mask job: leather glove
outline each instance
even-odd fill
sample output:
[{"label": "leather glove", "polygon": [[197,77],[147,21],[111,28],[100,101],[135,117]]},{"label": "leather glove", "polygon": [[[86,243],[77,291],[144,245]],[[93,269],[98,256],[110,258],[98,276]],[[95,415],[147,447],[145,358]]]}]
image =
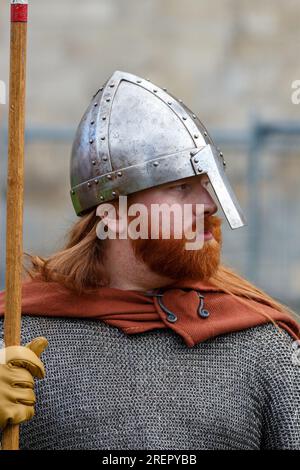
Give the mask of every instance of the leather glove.
[{"label": "leather glove", "polygon": [[38,358],[48,344],[47,338],[42,337],[37,337],[25,346],[10,346],[0,350],[0,429],[4,429],[7,424],[17,424],[30,419],[34,416],[34,405],[36,401],[34,391],[34,381],[33,377],[41,378],[45,378],[45,370],[42,361]]}]

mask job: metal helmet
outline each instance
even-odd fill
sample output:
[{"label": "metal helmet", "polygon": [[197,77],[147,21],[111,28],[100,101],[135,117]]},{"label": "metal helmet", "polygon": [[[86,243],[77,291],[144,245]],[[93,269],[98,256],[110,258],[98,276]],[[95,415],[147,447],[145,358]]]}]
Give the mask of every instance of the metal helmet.
[{"label": "metal helmet", "polygon": [[81,216],[97,205],[114,199],[121,195],[126,195],[162,184],[205,173],[208,177],[219,202],[232,229],[246,225],[246,220],[225,174],[225,164],[222,153],[218,151],[204,126],[193,112],[171,94],[147,80],[131,74],[117,70],[98,91],[94,96],[80,122],[73,143],[70,169],[72,202],[77,215]]}]

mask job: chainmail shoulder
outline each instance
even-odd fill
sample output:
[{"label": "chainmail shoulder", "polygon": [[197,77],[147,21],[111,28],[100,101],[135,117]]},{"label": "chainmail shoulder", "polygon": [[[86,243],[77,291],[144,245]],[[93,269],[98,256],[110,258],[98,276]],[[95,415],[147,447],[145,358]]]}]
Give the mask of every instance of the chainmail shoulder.
[{"label": "chainmail shoulder", "polygon": [[[284,330],[280,331],[271,323],[236,332],[220,335],[189,348],[173,330],[158,329],[135,335],[129,335],[101,321],[24,315],[22,319],[22,346],[37,336],[45,336],[50,344],[41,356],[46,368],[46,378],[35,382],[36,401],[34,418],[20,426],[20,449],[149,449],[157,450],[239,449],[300,449],[300,345]],[[3,319],[0,323],[0,337],[3,341]]]}]

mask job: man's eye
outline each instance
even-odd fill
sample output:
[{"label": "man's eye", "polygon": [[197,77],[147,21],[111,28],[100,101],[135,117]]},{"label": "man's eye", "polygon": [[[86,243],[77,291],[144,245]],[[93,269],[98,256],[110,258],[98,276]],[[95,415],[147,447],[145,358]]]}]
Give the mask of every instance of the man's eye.
[{"label": "man's eye", "polygon": [[182,191],[180,190],[184,190],[188,189],[189,185],[186,183],[181,183],[183,184],[176,185],[171,187],[171,189],[176,189]]}]

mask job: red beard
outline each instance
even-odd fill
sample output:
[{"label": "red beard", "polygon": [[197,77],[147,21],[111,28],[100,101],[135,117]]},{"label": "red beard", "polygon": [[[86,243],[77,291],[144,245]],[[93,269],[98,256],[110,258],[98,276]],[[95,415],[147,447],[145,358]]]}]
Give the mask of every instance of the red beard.
[{"label": "red beard", "polygon": [[216,216],[210,216],[205,222],[205,231],[211,231],[214,238],[204,242],[203,247],[198,250],[185,250],[185,243],[192,241],[185,238],[179,239],[131,239],[132,247],[137,258],[145,263],[153,272],[170,278],[176,280],[200,280],[207,281],[217,270],[220,263],[220,259],[222,240],[222,234],[221,229],[222,219]]}]

